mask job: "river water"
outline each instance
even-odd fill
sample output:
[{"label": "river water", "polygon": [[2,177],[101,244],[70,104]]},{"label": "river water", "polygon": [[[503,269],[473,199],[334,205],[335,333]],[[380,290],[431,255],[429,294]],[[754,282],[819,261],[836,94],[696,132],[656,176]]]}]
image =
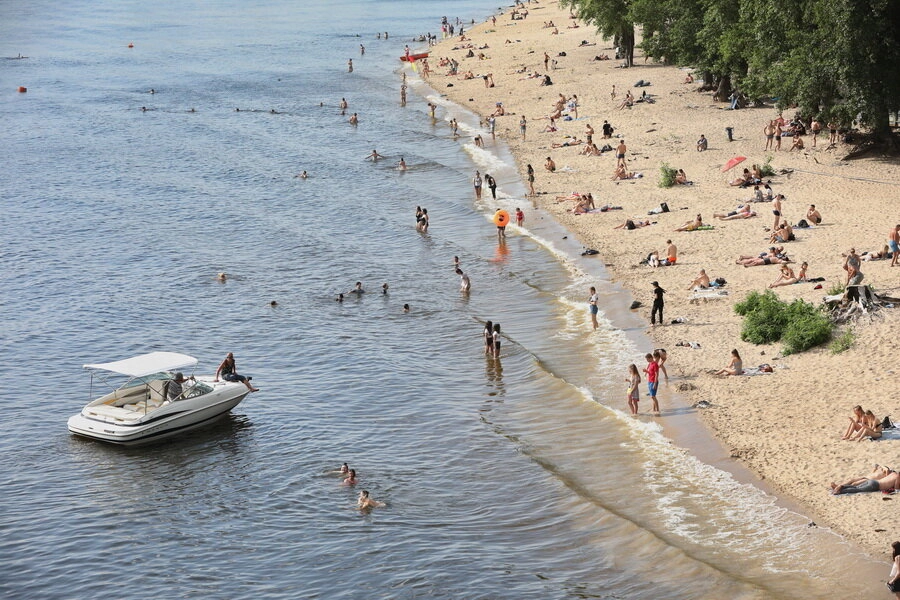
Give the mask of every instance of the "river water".
[{"label": "river water", "polygon": [[[623,399],[625,369],[649,348],[621,290],[607,280],[601,264],[528,202],[508,151],[495,141],[476,149],[477,118],[423,86],[409,69],[409,105],[400,107],[400,53],[416,34],[439,31],[440,17],[484,19],[494,7],[480,1],[351,0],[342,3],[252,2],[67,2],[10,0],[0,11],[0,109],[3,121],[0,351],[5,358],[7,384],[0,398],[7,424],[0,442],[0,593],[9,598],[349,598],[365,594],[388,598],[826,598],[839,586],[844,596],[867,597],[872,563],[767,494],[671,443],[651,417],[630,418]],[[228,350],[261,389],[219,422],[183,438],[145,447],[119,448],[72,437],[64,425],[90,398],[83,366],[155,350],[181,351],[201,358],[199,373],[211,372]],[[489,219],[496,207],[526,211],[525,229],[511,228],[503,245]],[[482,355],[481,328],[487,318],[502,323],[503,345],[499,360]],[[475,202],[470,183],[475,168],[498,178],[500,199]],[[585,304],[591,284],[601,293],[601,328],[592,333]],[[388,506],[363,514],[354,510],[357,491],[364,488]],[[343,486],[332,471],[345,461],[360,472],[359,486]],[[688,412],[666,388],[662,388],[663,419]],[[472,294],[462,295],[451,263],[455,255],[472,281]],[[428,208],[432,227],[425,235],[414,228],[416,205]],[[355,127],[339,111],[341,97],[360,117]],[[369,292],[334,301],[360,280]],[[459,118],[463,137],[454,140],[446,123]],[[364,159],[374,147],[387,158],[374,163]],[[428,101],[438,103],[437,120],[428,118]]]}]

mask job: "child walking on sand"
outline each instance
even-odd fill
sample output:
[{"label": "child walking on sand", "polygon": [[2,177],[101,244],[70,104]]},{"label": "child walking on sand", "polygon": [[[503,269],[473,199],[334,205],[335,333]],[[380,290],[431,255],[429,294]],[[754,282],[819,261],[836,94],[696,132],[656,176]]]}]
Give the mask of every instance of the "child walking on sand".
[{"label": "child walking on sand", "polygon": [[631,364],[628,368],[628,376],[626,380],[629,384],[627,392],[627,402],[633,416],[638,414],[639,390],[639,386],[641,379],[635,364]]}]

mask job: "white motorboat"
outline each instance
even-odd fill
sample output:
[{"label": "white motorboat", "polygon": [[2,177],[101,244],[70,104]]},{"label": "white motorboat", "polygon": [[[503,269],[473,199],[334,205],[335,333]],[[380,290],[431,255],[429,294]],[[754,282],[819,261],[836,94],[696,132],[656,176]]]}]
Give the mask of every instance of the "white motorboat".
[{"label": "white motorboat", "polygon": [[[83,365],[91,371],[91,398],[95,380],[108,386],[113,390],[88,403],[81,412],[68,420],[68,429],[74,434],[98,440],[119,444],[145,443],[180,433],[209,423],[238,405],[250,391],[242,382],[214,381],[214,376],[193,376],[183,381],[181,394],[170,393],[170,386],[178,385],[176,377],[179,371],[193,369],[199,361],[195,357],[169,352],[154,352],[115,362]],[[117,387],[109,382],[116,374],[127,376],[127,381]]]}]

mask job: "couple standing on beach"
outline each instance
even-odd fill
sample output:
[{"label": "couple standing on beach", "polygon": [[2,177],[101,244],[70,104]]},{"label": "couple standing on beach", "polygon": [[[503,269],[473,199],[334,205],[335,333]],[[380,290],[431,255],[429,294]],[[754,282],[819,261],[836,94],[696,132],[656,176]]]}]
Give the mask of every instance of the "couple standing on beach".
[{"label": "couple standing on beach", "polygon": [[[645,354],[647,365],[643,370],[647,378],[648,392],[652,401],[652,411],[655,416],[659,416],[660,412],[657,397],[659,377],[659,372],[662,371],[668,382],[668,377],[664,365],[667,358],[665,350],[657,349],[652,353]],[[638,415],[639,388],[641,377],[635,364],[631,364],[628,368],[628,375],[625,379],[629,386],[627,390],[627,403],[633,416]]]}]

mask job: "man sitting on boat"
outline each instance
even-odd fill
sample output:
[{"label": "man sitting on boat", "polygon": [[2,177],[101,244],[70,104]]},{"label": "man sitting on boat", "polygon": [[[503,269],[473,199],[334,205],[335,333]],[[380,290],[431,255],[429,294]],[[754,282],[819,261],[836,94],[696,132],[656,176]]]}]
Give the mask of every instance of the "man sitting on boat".
[{"label": "man sitting on boat", "polygon": [[181,399],[184,392],[183,383],[187,381],[181,372],[177,372],[172,380],[168,381],[166,387],[166,397],[167,401],[173,402]]}]

